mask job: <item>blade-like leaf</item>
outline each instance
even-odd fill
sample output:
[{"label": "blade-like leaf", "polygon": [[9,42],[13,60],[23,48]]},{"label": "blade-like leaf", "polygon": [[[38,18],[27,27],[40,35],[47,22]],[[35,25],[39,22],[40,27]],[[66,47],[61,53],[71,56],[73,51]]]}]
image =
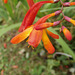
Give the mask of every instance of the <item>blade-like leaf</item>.
[{"label": "blade-like leaf", "polygon": [[58,35],[59,35],[59,39],[56,39],[56,40],[62,47],[64,52],[70,54],[73,58],[75,61],[75,55],[73,51],[72,50],[62,38],[54,29],[50,27],[50,28],[47,29],[54,33]]},{"label": "blade-like leaf", "polygon": [[22,23],[16,23],[18,24],[13,24],[9,26],[2,29],[0,29],[0,37],[7,32],[12,29],[19,27],[21,24]]}]

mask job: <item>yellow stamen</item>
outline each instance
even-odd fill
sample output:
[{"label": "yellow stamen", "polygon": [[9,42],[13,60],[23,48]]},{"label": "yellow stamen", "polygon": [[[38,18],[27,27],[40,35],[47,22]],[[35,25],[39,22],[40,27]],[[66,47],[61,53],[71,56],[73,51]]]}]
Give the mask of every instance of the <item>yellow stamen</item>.
[{"label": "yellow stamen", "polygon": [[33,50],[35,49],[33,48],[35,47],[31,46]]}]

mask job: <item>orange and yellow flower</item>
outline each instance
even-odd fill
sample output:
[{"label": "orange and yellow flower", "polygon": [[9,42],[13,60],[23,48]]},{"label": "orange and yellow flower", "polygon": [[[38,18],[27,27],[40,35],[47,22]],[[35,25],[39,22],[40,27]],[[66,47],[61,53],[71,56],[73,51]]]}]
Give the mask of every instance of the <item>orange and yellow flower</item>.
[{"label": "orange and yellow flower", "polygon": [[[48,52],[52,54],[52,50],[50,50],[50,48],[53,49],[53,52],[54,52],[54,48],[50,41],[49,41],[49,39],[46,33],[47,31],[49,35],[52,36],[52,37],[57,39],[60,37],[58,35],[54,34],[51,32],[45,29],[44,30],[37,30],[34,28],[38,25],[40,26],[40,24],[44,23],[49,17],[54,16],[58,14],[56,12],[61,13],[61,11],[59,11],[60,12],[56,11],[55,13],[49,14],[49,15],[47,15],[39,19],[34,25],[32,25],[23,31],[24,31],[14,37],[14,38],[12,38],[11,43],[15,44],[19,43],[24,40],[29,36],[29,38],[28,38],[28,44],[31,45],[36,48],[39,44],[42,38],[43,39],[42,41],[43,41],[44,45]],[[48,27],[50,26],[56,25],[58,21],[57,21],[56,24],[55,24],[55,22],[54,23],[48,23],[46,25],[48,24],[49,25]],[[47,38],[45,39],[45,37],[42,37],[46,35]],[[48,45],[50,48],[47,47],[47,46],[45,46],[45,45]],[[45,33],[45,35],[44,34]],[[47,40],[45,41],[45,40]],[[50,43],[48,44],[48,43]],[[60,23],[60,22],[59,23]],[[47,28],[47,27],[46,27]],[[46,41],[47,41],[47,42]],[[48,41],[49,41],[49,42]],[[48,43],[47,42],[48,42]],[[46,47],[47,47],[47,48]]]},{"label": "orange and yellow flower", "polygon": [[72,40],[72,36],[69,30],[64,26],[62,26],[62,30],[67,40],[71,41]]},{"label": "orange and yellow flower", "polygon": [[21,42],[27,38],[29,36],[28,40],[28,44],[31,45],[36,48],[39,44],[42,38],[43,43],[45,48],[48,52],[49,53],[51,54],[54,53],[55,50],[47,35],[47,33],[52,37],[56,39],[60,38],[59,37],[59,36],[53,33],[46,29],[40,30],[35,30],[33,26],[32,26],[28,28],[24,30],[24,31],[12,38],[11,43],[16,44]]},{"label": "orange and yellow flower", "polygon": [[[52,37],[56,39],[58,39],[59,37],[59,36],[51,32],[49,30],[46,29],[47,27],[50,27],[50,26],[56,26],[58,23],[56,22],[56,25],[55,22],[54,23],[46,23],[45,27],[42,29],[41,30],[37,30],[35,29],[38,24],[41,27],[40,25],[44,24],[48,18],[52,17],[53,16],[59,15],[61,13],[61,10],[54,12],[55,13],[50,14],[43,17],[41,18],[33,25],[32,24],[31,25],[29,24],[29,25],[24,25],[24,27],[22,27],[23,32],[22,32],[11,39],[11,43],[16,44],[21,42],[24,40],[29,36],[29,38],[28,38],[28,44],[31,45],[36,48],[39,44],[42,38],[42,40],[45,48],[48,51],[48,53],[53,54],[55,50],[55,48],[54,48],[47,35],[47,32]],[[26,24],[24,21],[27,21],[28,24],[28,22],[27,19],[24,19],[22,23]],[[30,19],[32,18],[31,16]],[[27,27],[26,29],[25,26]],[[29,6],[31,6],[30,4]],[[33,17],[35,16],[33,15]],[[31,8],[33,7],[34,5]],[[20,25],[23,26],[23,25]],[[32,1],[33,1],[33,0]],[[28,19],[29,20],[29,19]],[[32,20],[31,20],[32,21]],[[60,23],[60,22],[59,22]]]}]

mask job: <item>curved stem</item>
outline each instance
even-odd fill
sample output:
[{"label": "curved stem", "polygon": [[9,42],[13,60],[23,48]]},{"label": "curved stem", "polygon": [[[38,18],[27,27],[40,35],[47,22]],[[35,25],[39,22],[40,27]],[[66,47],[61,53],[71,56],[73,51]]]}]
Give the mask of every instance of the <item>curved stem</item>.
[{"label": "curved stem", "polygon": [[53,56],[54,59],[56,55],[62,55],[72,58],[72,56],[68,54],[60,52],[56,52]]},{"label": "curved stem", "polygon": [[63,5],[63,4],[62,0],[60,0],[61,4]]}]

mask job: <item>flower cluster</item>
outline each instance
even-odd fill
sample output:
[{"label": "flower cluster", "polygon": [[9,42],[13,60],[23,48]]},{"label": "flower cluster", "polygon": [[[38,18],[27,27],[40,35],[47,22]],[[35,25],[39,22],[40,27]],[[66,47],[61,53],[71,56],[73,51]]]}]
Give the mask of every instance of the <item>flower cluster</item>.
[{"label": "flower cluster", "polygon": [[[19,29],[19,31],[20,33],[11,39],[11,43],[16,44],[21,42],[27,38],[28,37],[29,37],[27,41],[29,45],[30,45],[36,48],[39,44],[42,39],[42,43],[43,42],[45,49],[49,52],[47,53],[53,54],[55,51],[55,49],[48,37],[48,35],[49,35],[55,39],[59,39],[59,36],[46,29],[46,28],[59,25],[62,21],[64,19],[67,21],[72,23],[75,24],[75,21],[68,17],[64,15],[62,11],[63,11],[63,7],[62,8],[62,9],[55,12],[47,15],[41,18],[34,24],[33,23],[35,18],[37,14],[37,13],[43,4],[50,3],[56,3],[60,1],[58,0],[51,0],[41,1],[36,3],[35,4],[33,0],[27,0],[28,4],[30,8],[26,14],[22,23]],[[63,15],[63,19],[59,21],[56,21],[52,23],[50,22],[46,22],[47,19],[53,16],[56,16],[60,14],[61,12]],[[71,34],[68,29],[64,26],[62,26],[62,30],[65,36],[68,40],[71,40],[72,38]],[[62,6],[69,6],[74,5],[75,3],[71,2],[73,3],[63,3]],[[63,2],[60,0],[61,4]]]}]

